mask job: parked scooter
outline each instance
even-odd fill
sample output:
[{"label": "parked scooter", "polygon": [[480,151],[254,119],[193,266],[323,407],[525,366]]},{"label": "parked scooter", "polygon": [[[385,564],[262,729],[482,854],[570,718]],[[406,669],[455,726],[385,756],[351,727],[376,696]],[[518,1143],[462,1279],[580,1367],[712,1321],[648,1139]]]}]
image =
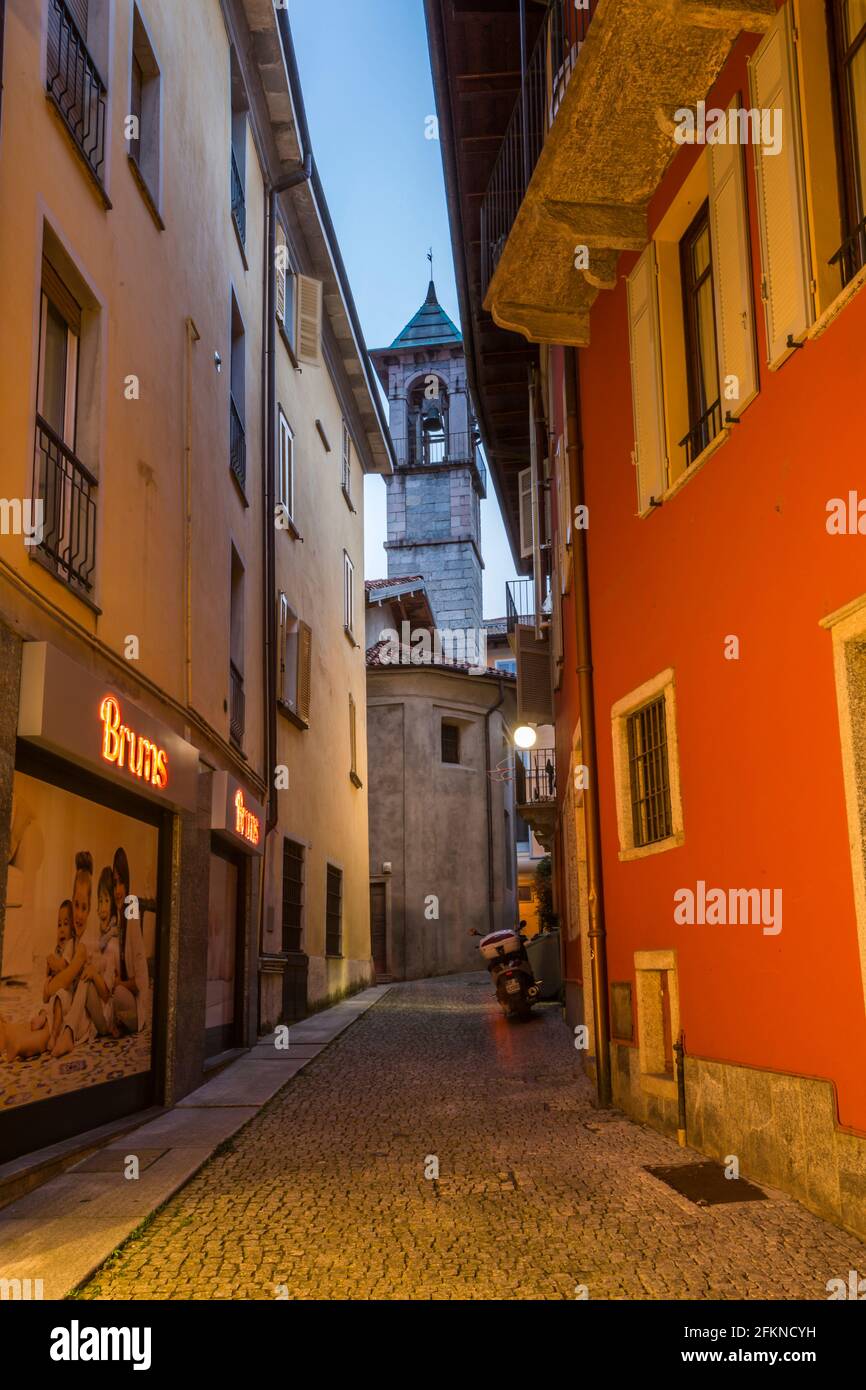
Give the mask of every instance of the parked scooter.
[{"label": "parked scooter", "polygon": [[[495,987],[497,999],[506,1017],[524,1019],[528,1018],[542,981],[536,981],[525,947],[526,938],[520,930],[511,928],[494,932],[482,937],[478,947]],[[469,935],[481,936],[477,929],[471,928]]]}]

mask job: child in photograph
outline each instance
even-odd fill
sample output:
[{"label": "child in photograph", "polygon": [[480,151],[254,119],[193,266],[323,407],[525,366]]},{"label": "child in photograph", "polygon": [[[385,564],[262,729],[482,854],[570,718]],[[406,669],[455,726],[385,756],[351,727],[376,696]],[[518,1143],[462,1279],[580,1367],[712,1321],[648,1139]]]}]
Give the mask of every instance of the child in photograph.
[{"label": "child in photograph", "polygon": [[73,927],[73,905],[69,898],[62,902],[58,911],[57,938],[54,952],[46,958],[46,979],[42,998],[47,1002],[49,997],[48,988],[51,978],[70,964],[75,950],[75,943]]},{"label": "child in photograph", "polygon": [[72,913],[75,950],[70,964],[53,977],[47,989],[52,998],[51,1021],[52,1055],[56,1057],[69,1053],[76,1043],[90,1041],[95,1033],[93,1024],[84,1007],[73,1009],[74,988],[87,962],[88,950],[84,939],[92,904],[93,857],[89,851],[79,851],[75,857],[75,874],[72,898],[73,909]]},{"label": "child in photograph", "polygon": [[100,1035],[120,1036],[120,1031],[115,1022],[113,994],[120,969],[120,956],[119,935],[114,895],[114,874],[111,866],[105,866],[101,872],[97,892],[97,914],[99,925],[99,940],[83,969],[78,990],[85,989],[87,1012]]},{"label": "child in photograph", "polygon": [[[0,1049],[4,1049],[7,1061],[39,1055],[48,1048],[50,1037],[50,1025],[47,1009],[39,1009],[27,1025],[17,1025],[7,1024],[0,1018]],[[73,932],[72,901],[67,899],[58,907],[57,938],[54,953],[46,958],[47,973],[44,998],[48,998],[47,989],[51,978],[71,963],[75,947]]]}]

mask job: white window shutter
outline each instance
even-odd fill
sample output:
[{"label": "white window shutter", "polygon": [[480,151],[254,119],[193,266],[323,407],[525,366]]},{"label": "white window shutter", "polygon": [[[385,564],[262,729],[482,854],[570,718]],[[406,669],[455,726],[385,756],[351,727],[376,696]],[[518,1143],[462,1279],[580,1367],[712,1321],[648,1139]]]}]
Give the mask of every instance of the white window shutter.
[{"label": "white window shutter", "polygon": [[528,627],[517,627],[517,717],[519,722],[542,724],[553,723],[554,717],[552,679],[552,660],[551,645],[547,638],[539,641]]},{"label": "white window shutter", "polygon": [[296,298],[296,308],[297,316],[295,340],[298,361],[319,366],[321,358],[322,282],[300,274],[296,278],[297,289]]},{"label": "white window shutter", "polygon": [[278,680],[278,698],[284,702],[287,700],[286,675],[288,631],[288,602],[285,594],[281,592],[279,596],[279,613],[278,617],[279,629],[278,654],[279,659]]},{"label": "white window shutter", "polygon": [[758,392],[755,344],[751,264],[743,149],[738,143],[708,146],[710,198],[710,220],[722,420],[729,416],[736,419]]},{"label": "white window shutter", "polygon": [[285,325],[286,305],[286,283],[287,275],[285,235],[281,226],[278,223],[276,231],[277,262],[276,267],[276,311],[278,320]]},{"label": "white window shutter", "polygon": [[532,471],[530,467],[520,471],[518,478],[519,503],[520,559],[530,558],[533,553],[532,500]]},{"label": "white window shutter", "polygon": [[648,512],[652,498],[659,498],[666,488],[667,470],[655,244],[651,242],[640,257],[627,281],[628,296],[629,333],[637,483],[639,515]]},{"label": "white window shutter", "polygon": [[784,5],[749,63],[752,103],[757,109],[773,111],[775,120],[781,123],[781,152],[767,154],[761,144],[755,147],[755,158],[763,283],[762,289],[767,333],[767,359],[771,369],[781,364],[791,350],[788,340],[801,341],[812,319],[811,276],[808,231],[806,221],[798,88],[791,12],[792,4]]}]

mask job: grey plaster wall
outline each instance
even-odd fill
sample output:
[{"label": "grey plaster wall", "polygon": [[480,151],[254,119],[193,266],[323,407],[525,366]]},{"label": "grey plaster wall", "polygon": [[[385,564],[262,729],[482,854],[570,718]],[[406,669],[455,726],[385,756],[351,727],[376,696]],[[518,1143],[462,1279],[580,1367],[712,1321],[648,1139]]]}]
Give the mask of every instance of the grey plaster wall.
[{"label": "grey plaster wall", "polygon": [[[489,902],[487,810],[484,749],[485,713],[499,699],[498,685],[486,679],[475,680],[430,669],[390,668],[384,671],[373,669],[368,673],[368,754],[369,760],[371,873],[378,874],[384,861],[392,864],[388,970],[398,978],[417,978],[480,967],[476,940],[467,934],[472,927],[483,933],[516,922],[516,897],[513,836],[506,842],[506,809],[514,827],[513,784],[494,775],[489,781],[492,808],[494,896],[491,909]],[[443,718],[460,724],[461,765],[441,763],[441,723]],[[491,769],[502,763],[504,728],[502,713],[492,713],[489,724]],[[513,717],[514,690],[507,690],[505,713]],[[511,888],[507,883],[506,855],[512,858]]]}]

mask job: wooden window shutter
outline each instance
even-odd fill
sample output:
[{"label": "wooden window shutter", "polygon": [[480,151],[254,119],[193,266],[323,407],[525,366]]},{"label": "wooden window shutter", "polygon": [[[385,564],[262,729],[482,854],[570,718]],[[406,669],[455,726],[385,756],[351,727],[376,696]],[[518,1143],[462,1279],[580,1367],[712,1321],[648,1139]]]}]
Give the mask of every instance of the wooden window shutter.
[{"label": "wooden window shutter", "polygon": [[776,367],[789,355],[788,337],[797,342],[803,338],[812,318],[810,253],[806,217],[798,91],[792,20],[792,4],[783,6],[749,64],[752,104],[760,110],[772,110],[781,124],[781,151],[768,155],[759,144],[755,149],[755,159],[763,284],[762,289],[767,335],[767,359],[771,369]]},{"label": "wooden window shutter", "polygon": [[280,593],[278,599],[278,649],[277,692],[278,698],[285,703],[288,702],[288,692],[286,688],[287,645],[288,639],[288,602],[285,594]]},{"label": "wooden window shutter", "polygon": [[520,558],[530,558],[533,552],[532,499],[532,474],[531,467],[521,470],[518,476],[519,504]]},{"label": "wooden window shutter", "polygon": [[302,621],[298,622],[297,687],[295,710],[299,718],[309,724],[311,689],[311,653],[312,635],[310,627]]},{"label": "wooden window shutter", "polygon": [[287,276],[286,243],[285,234],[282,226],[278,223],[276,229],[276,313],[278,321],[285,324],[286,308],[286,290]]},{"label": "wooden window shutter", "polygon": [[42,288],[47,297],[61,314],[72,331],[80,337],[82,311],[80,306],[62,278],[48,259],[43,256],[42,267]]},{"label": "wooden window shutter", "polygon": [[321,357],[322,282],[299,274],[296,278],[297,287],[296,300],[297,321],[295,338],[297,355],[299,361],[314,365],[319,365]]},{"label": "wooden window shutter", "polygon": [[638,501],[638,511],[641,515],[649,511],[651,499],[660,497],[667,484],[667,466],[657,285],[657,267],[655,245],[651,242],[641,256],[628,279],[629,335]]},{"label": "wooden window shutter", "polygon": [[[708,146],[710,198],[709,202],[722,418],[737,418],[758,391],[750,249],[743,148],[737,143]],[[728,380],[737,377],[738,395],[728,399]],[[739,94],[733,104],[740,107]]]},{"label": "wooden window shutter", "polygon": [[550,642],[546,639],[537,640],[532,629],[518,626],[517,667],[517,721],[539,724],[553,723],[552,667]]}]

